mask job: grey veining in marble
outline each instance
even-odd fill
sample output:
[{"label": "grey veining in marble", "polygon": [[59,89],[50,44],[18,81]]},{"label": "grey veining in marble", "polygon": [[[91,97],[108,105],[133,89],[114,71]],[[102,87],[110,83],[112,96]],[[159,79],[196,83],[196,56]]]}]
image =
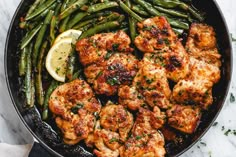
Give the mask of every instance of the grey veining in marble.
[{"label": "grey veining in marble", "polygon": [[[2,142],[12,144],[22,144],[31,143],[32,139],[30,135],[26,130],[20,121],[15,111],[11,102],[8,94],[4,76],[3,60],[4,58],[4,47],[6,36],[10,21],[17,6],[21,0],[0,0],[0,143]],[[216,126],[212,126],[203,138],[188,151],[180,157],[236,157],[236,136],[231,132],[226,136],[225,134],[228,129],[235,130],[236,128],[236,102],[231,103],[229,100],[231,98],[229,94],[225,105],[216,121],[218,122]],[[229,30],[236,39],[236,0],[216,0],[222,10],[229,28]],[[236,98],[235,80],[236,78],[235,71],[234,69],[232,82],[230,91]],[[235,62],[236,44],[234,41],[233,45],[234,51],[233,59]],[[234,68],[235,70],[235,63]]]}]

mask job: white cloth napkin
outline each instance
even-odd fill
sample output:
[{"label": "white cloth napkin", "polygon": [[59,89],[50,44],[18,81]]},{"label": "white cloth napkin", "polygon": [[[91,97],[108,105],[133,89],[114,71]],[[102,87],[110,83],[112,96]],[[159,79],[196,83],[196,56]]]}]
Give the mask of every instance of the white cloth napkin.
[{"label": "white cloth napkin", "polygon": [[4,143],[0,143],[0,156],[3,157],[28,157],[30,151],[32,147],[32,145],[31,144],[23,145],[12,145]]}]

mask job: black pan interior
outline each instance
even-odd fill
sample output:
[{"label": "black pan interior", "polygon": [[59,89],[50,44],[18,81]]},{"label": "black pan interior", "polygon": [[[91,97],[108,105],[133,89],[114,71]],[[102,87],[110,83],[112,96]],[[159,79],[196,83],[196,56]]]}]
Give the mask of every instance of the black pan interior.
[{"label": "black pan interior", "polygon": [[[22,37],[24,33],[19,27],[19,21],[21,16],[23,16],[33,2],[33,0],[26,0],[21,2],[13,18],[11,25],[9,29],[8,36],[5,49],[5,70],[7,82],[10,94],[14,105],[20,117],[24,123],[36,139],[51,153],[56,156],[68,156],[72,157],[74,156],[87,157],[94,156],[90,153],[85,151],[86,148],[79,144],[75,146],[68,146],[63,144],[62,140],[58,134],[50,128],[52,127],[41,120],[40,115],[37,109],[33,108],[29,109],[24,106],[25,102],[24,98],[22,94],[22,80],[18,76],[18,62],[19,44]],[[219,49],[222,56],[222,76],[220,82],[215,86],[213,90],[214,102],[209,111],[203,114],[202,121],[201,121],[197,131],[192,135],[188,136],[184,135],[180,135],[178,139],[174,142],[168,143],[166,147],[167,151],[167,156],[178,156],[184,152],[194,144],[209,128],[219,113],[224,103],[228,90],[230,82],[232,70],[232,55],[231,42],[229,36],[228,30],[223,17],[216,4],[214,0],[202,1],[204,0],[193,0],[194,6],[199,9],[206,13],[206,23],[213,26],[215,28],[217,36]]]}]

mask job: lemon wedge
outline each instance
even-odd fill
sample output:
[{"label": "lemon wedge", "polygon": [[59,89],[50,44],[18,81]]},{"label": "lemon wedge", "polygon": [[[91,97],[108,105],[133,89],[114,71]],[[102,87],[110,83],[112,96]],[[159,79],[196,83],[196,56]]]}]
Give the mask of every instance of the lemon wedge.
[{"label": "lemon wedge", "polygon": [[70,29],[66,31],[57,36],[57,37],[54,42],[54,44],[55,44],[61,40],[61,39],[68,38],[69,37],[73,39],[72,43],[75,44],[77,40],[82,33],[82,31],[78,30]]},{"label": "lemon wedge", "polygon": [[46,57],[46,68],[50,75],[56,80],[61,82],[65,82],[66,70],[67,66],[67,62],[69,54],[72,52],[73,48],[73,39],[71,38],[65,38],[58,40],[51,48]]}]

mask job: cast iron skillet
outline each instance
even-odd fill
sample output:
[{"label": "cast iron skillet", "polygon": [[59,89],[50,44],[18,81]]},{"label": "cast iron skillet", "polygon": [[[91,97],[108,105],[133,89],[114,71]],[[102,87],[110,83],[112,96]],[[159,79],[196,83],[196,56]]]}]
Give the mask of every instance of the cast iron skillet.
[{"label": "cast iron skillet", "polygon": [[[72,157],[74,156],[87,157],[94,156],[90,153],[84,150],[92,151],[88,149],[82,144],[74,146],[68,146],[63,144],[61,137],[57,132],[53,131],[49,125],[41,120],[39,112],[36,108],[30,108],[32,109],[25,108],[25,101],[21,91],[22,80],[18,76],[18,62],[19,44],[24,32],[19,27],[19,21],[21,16],[23,16],[33,2],[33,0],[22,0],[15,13],[9,29],[5,47],[5,71],[8,88],[13,104],[20,118],[36,140],[41,144],[41,152],[48,152],[54,156],[68,156]],[[232,71],[232,51],[230,38],[225,21],[219,8],[214,0],[210,0],[206,1],[202,0],[193,0],[194,7],[195,6],[206,13],[206,23],[213,26],[216,31],[220,53],[222,54],[221,80],[213,89],[214,103],[208,112],[203,114],[202,120],[197,130],[194,134],[189,136],[183,135],[178,136],[185,141],[178,140],[174,143],[167,143],[166,148],[167,152],[167,156],[178,156],[186,151],[202,137],[210,127],[222,108],[229,89]]]}]

